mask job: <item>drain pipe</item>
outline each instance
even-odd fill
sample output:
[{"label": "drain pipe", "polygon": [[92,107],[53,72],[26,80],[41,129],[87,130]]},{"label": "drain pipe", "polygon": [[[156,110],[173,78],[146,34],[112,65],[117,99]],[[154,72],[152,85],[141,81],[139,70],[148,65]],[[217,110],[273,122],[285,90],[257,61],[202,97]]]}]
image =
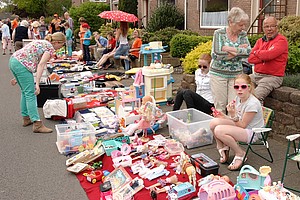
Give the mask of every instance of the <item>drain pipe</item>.
[{"label": "drain pipe", "polygon": [[185,0],[184,5],[184,12],[185,14],[184,19],[184,30],[188,29],[187,28],[187,0]]}]

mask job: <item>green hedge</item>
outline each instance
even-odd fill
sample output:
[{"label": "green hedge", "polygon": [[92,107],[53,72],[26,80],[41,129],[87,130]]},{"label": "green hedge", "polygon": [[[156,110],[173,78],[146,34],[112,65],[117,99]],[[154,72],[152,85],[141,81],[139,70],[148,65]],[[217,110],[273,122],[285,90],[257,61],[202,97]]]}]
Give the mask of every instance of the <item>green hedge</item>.
[{"label": "green hedge", "polygon": [[212,40],[212,36],[201,36],[191,35],[177,34],[171,39],[170,46],[170,52],[172,57],[178,57],[182,58],[186,56],[187,52],[188,53],[195,47],[200,43],[204,43],[208,41]]},{"label": "green hedge", "polygon": [[165,50],[169,51],[171,45],[170,42],[173,36],[180,33],[190,35],[198,35],[198,33],[193,32],[189,30],[179,30],[173,27],[167,27],[167,28],[159,30],[160,31],[151,32],[147,32],[145,30],[142,34],[142,38],[143,44],[146,44],[153,41],[162,41],[163,45],[169,47]]}]

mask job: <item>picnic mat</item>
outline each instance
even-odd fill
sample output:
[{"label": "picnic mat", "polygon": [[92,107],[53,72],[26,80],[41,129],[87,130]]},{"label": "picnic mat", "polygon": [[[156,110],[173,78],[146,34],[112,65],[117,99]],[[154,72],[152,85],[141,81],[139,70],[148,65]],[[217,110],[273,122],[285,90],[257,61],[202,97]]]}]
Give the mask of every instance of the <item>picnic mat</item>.
[{"label": "picnic mat", "polygon": [[[101,182],[96,182],[98,183],[93,184],[87,181],[82,172],[76,175],[87,195],[90,200],[99,200],[100,198],[100,191],[99,187]],[[109,157],[105,155],[103,155],[100,159],[103,163],[103,168],[100,170],[107,170],[111,172],[114,170],[114,169],[111,157]],[[145,188],[146,187],[148,187],[152,185],[157,183],[157,180],[159,180],[159,178],[166,179],[164,178],[170,177],[175,174],[175,172],[171,167],[170,169],[169,165],[165,168],[171,173],[167,176],[162,176],[151,181],[148,181],[148,179],[143,179]],[[151,200],[150,194],[149,190],[148,190],[144,188],[143,189],[134,195],[134,199],[137,200]],[[179,183],[180,182],[187,182],[189,177],[185,174],[179,174],[181,175],[177,175]],[[133,179],[136,177],[140,177],[136,174],[134,174],[130,171],[130,167],[125,167],[125,169],[131,177]],[[166,199],[167,195],[166,193],[160,193],[157,195],[157,199]],[[192,195],[187,195],[188,199],[189,199],[194,196],[195,198],[197,195],[198,190],[199,192],[199,188],[197,185],[196,190]],[[167,160],[163,160],[165,161],[169,164],[173,162],[172,157],[173,159],[174,155]],[[197,175],[196,180],[198,180],[202,177],[197,173]]]}]

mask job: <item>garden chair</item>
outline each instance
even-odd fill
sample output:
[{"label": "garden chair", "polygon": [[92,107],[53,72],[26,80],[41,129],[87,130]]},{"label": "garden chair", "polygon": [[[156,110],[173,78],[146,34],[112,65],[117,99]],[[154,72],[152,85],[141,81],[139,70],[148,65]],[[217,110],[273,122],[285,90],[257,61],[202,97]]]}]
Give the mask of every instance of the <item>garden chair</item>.
[{"label": "garden chair", "polygon": [[[286,138],[288,141],[287,150],[286,152],[284,164],[283,171],[281,179],[281,182],[284,183],[284,176],[286,171],[287,163],[288,160],[296,162],[297,164],[298,169],[300,170],[300,134],[294,134],[286,137]],[[297,189],[289,187],[284,184],[284,187],[290,190],[300,193],[300,189],[297,190]]]},{"label": "garden chair", "polygon": [[[264,128],[253,128],[253,134],[249,143],[239,143],[242,145],[247,145],[246,153],[244,157],[243,163],[245,162],[248,154],[250,150],[255,154],[271,163],[273,162],[273,157],[270,151],[268,141],[267,142],[269,132],[272,130],[273,129],[271,129],[274,118],[274,111],[271,109],[263,106],[262,108],[263,110],[264,124],[265,124]],[[269,155],[269,157],[267,157],[261,154],[252,147],[258,145],[263,146],[266,148]],[[259,134],[259,138],[262,138],[254,142],[253,141],[255,134]]]}]

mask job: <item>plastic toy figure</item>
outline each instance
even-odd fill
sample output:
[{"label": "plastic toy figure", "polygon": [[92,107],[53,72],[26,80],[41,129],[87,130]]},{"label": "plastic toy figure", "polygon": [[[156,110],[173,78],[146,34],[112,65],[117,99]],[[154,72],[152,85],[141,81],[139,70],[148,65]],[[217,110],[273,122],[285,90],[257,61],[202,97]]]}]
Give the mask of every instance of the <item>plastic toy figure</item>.
[{"label": "plastic toy figure", "polygon": [[93,184],[94,184],[98,181],[102,181],[103,174],[102,171],[98,170],[94,171],[90,172],[92,173],[85,173],[82,175],[86,176],[87,181],[92,183]]}]

